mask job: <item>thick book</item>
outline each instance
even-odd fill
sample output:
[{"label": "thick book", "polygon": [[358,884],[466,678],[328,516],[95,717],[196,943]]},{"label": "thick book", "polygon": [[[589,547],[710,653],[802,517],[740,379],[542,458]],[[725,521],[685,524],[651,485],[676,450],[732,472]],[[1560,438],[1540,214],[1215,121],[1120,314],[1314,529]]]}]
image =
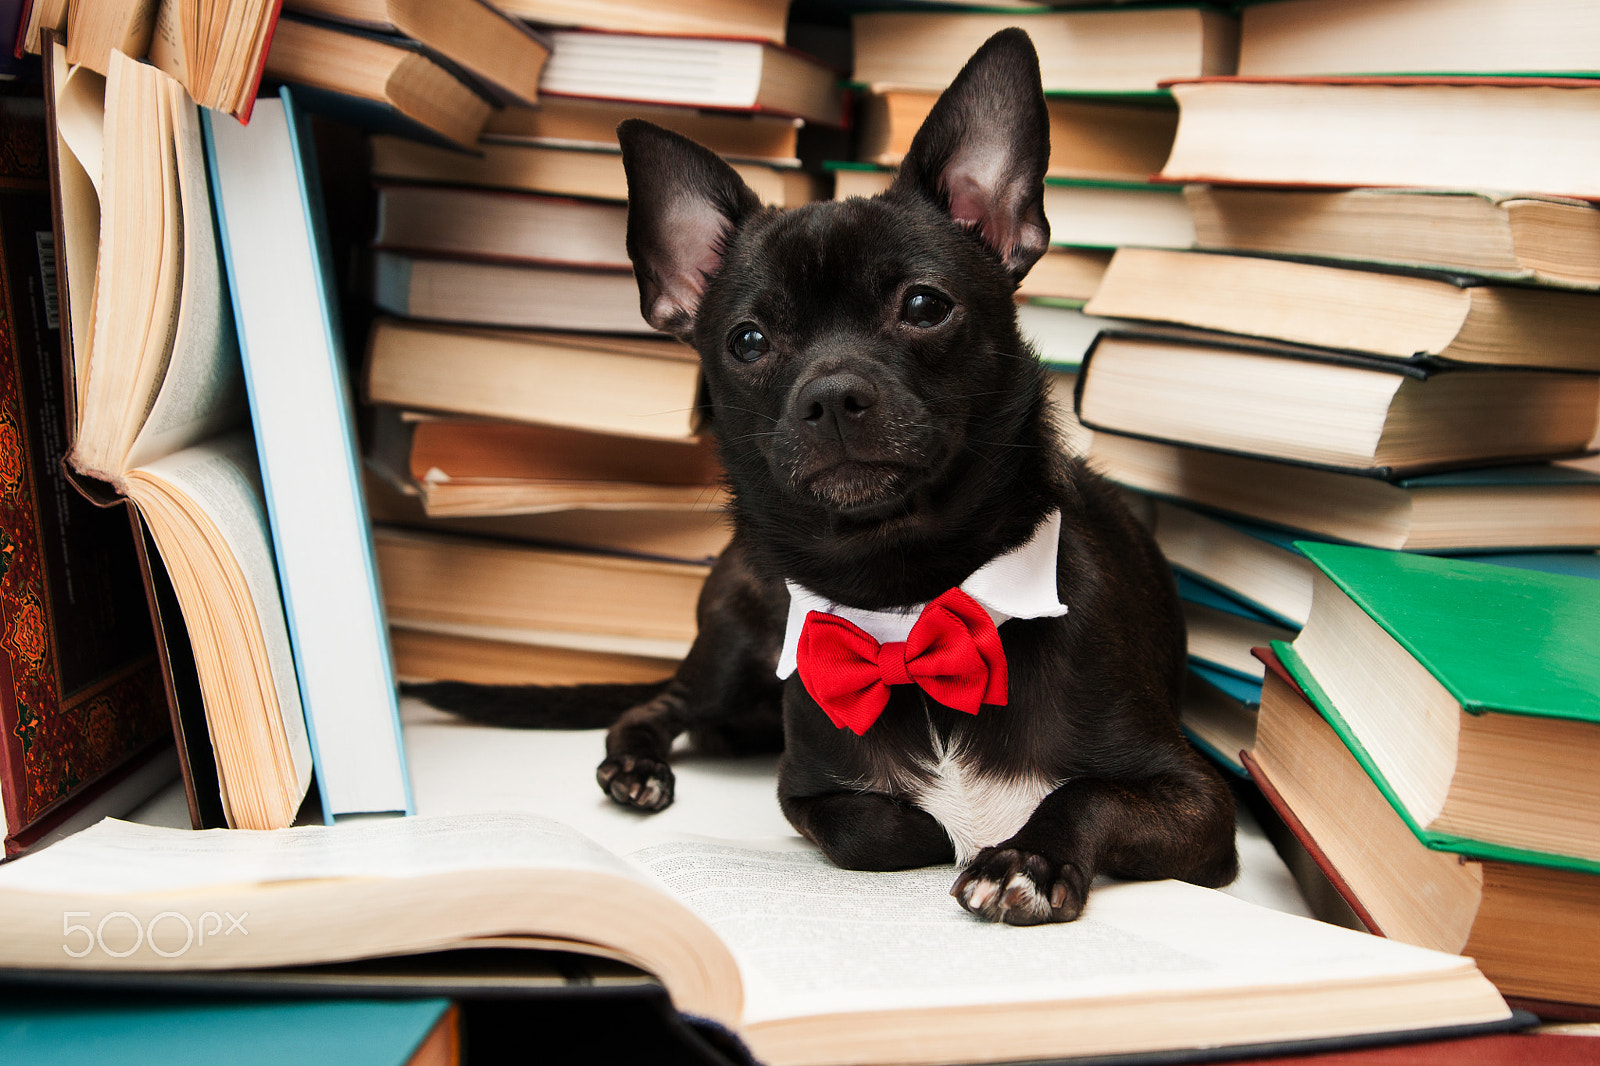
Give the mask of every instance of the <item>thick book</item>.
[{"label": "thick book", "polygon": [[[1143,102],[1059,97],[1047,98],[1050,152],[1046,177],[1133,181],[1144,181],[1161,169],[1171,148],[1178,113],[1169,101]],[[937,91],[889,88],[864,94],[860,104],[859,135],[855,159],[884,166],[898,166],[937,98]]]},{"label": "thick book", "polygon": [[414,628],[402,623],[391,625],[390,636],[397,677],[407,682],[457,681],[485,685],[546,685],[667,683],[679,665],[676,658],[536,644],[510,636],[486,637]]},{"label": "thick book", "polygon": [[490,117],[480,138],[484,143],[620,150],[616,127],[627,118],[641,118],[684,135],[728,159],[798,168],[799,134],[803,121],[783,116],[714,111],[663,105],[649,105],[585,99],[551,97],[536,107],[506,107]]},{"label": "thick book", "polygon": [[342,21],[381,32],[405,35],[470,72],[501,101],[533,106],[538,102],[538,82],[550,52],[549,38],[484,0],[286,0],[284,9],[327,20]]},{"label": "thick book", "polygon": [[655,509],[717,509],[725,502],[719,483],[720,469],[709,442],[652,440],[538,424],[418,415],[381,406],[373,411],[368,465],[416,491],[426,513],[434,517],[524,514],[581,508],[633,512]]},{"label": "thick book", "polygon": [[407,37],[370,32],[341,24],[287,17],[280,20],[264,65],[268,78],[311,90],[320,108],[356,124],[434,139],[471,149],[495,105],[475,82],[450,63]]},{"label": "thick book", "polygon": [[462,259],[379,250],[373,257],[373,296],[376,306],[387,314],[437,323],[510,329],[628,333],[649,335],[655,333],[639,312],[637,284],[631,270],[565,267],[539,264]]},{"label": "thick book", "polygon": [[790,0],[707,0],[691,5],[675,0],[501,0],[498,6],[515,17],[540,24],[570,27],[580,26],[617,32],[687,36],[726,36],[784,43]]},{"label": "thick book", "polygon": [[131,503],[150,540],[148,597],[164,631],[163,664],[194,822],[265,828],[293,821],[310,783],[311,757],[276,576],[255,451],[250,441],[237,337],[221,271],[198,110],[180,85],[157,69],[112,52],[109,77],[100,81],[81,67],[67,74],[63,50],[52,44],[51,73],[58,222],[62,237],[67,384],[64,393],[71,443],[67,463],[79,489],[100,503]]},{"label": "thick book", "polygon": [[1432,847],[1403,819],[1331,725],[1315,709],[1269,649],[1259,649],[1267,668],[1253,744],[1243,759],[1252,777],[1348,904],[1373,932],[1412,944],[1469,955],[1506,996],[1542,1002],[1527,1005],[1548,1017],[1569,1016],[1573,1005],[1600,1006],[1600,977],[1592,963],[1600,949],[1600,875],[1490,859],[1476,860]]},{"label": "thick book", "polygon": [[1292,639],[1296,631],[1258,613],[1242,601],[1179,573],[1177,577],[1180,605],[1186,622],[1189,661],[1250,682],[1260,682],[1262,665],[1251,653],[1251,649],[1278,640]]},{"label": "thick book", "polygon": [[[627,184],[619,147],[544,143],[504,137],[485,138],[473,155],[384,133],[371,138],[373,178],[516,190],[560,196],[626,201]],[[730,164],[766,205],[789,207],[821,198],[815,176],[794,166],[735,160]]]},{"label": "thick book", "polygon": [[1261,680],[1247,680],[1236,675],[1191,660],[1185,676],[1185,691],[1179,714],[1179,724],[1192,743],[1217,764],[1237,777],[1246,777],[1247,773],[1240,754],[1254,747],[1262,688]]},{"label": "thick book", "polygon": [[[371,332],[363,381],[364,400],[403,408],[537,423],[652,439],[685,440],[699,436],[699,365],[693,350],[679,342],[653,335],[638,338],[528,331],[466,329],[380,318]],[[633,292],[633,317],[646,329],[638,314],[636,287],[631,275],[621,275]]]},{"label": "thick book", "polygon": [[46,158],[39,152],[47,132],[43,103],[37,96],[0,95],[0,826],[5,855],[13,855],[107,815],[123,816],[175,777],[177,770],[157,639],[143,585],[135,533],[122,511],[97,508],[76,491],[60,469],[68,444],[52,209]]},{"label": "thick book", "polygon": [[455,536],[381,527],[375,531],[378,563],[390,625],[489,639],[671,659],[683,658],[696,635],[696,603],[710,568],[706,565],[497,541],[481,537]]},{"label": "thick book", "polygon": [[553,96],[727,110],[798,118],[809,124],[837,127],[847,123],[845,97],[839,85],[841,73],[809,54],[764,41],[715,37],[653,36],[579,30],[554,30],[550,35],[553,50],[541,80],[541,93]]},{"label": "thick book", "polygon": [[1045,92],[1150,93],[1172,78],[1233,74],[1237,56],[1238,20],[1223,12],[1191,4],[1167,7],[1087,11],[994,11],[972,10],[883,11],[859,13],[852,17],[855,57],[852,79],[870,85],[940,90],[948,85],[973,51],[992,34],[1012,25],[1025,28],[1039,52]]},{"label": "thick book", "polygon": [[148,60],[184,86],[197,104],[233,115],[243,123],[249,120],[277,24],[281,0],[158,0],[137,6],[153,12],[154,24],[149,36]]},{"label": "thick book", "polygon": [[377,219],[373,240],[377,247],[392,251],[493,260],[631,270],[626,244],[626,208],[624,204],[554,197],[501,190],[407,184],[381,184],[377,191]]},{"label": "thick book", "polygon": [[1363,353],[1396,359],[1600,372],[1600,353],[1587,341],[1600,331],[1600,294],[1487,283],[1470,276],[1412,272],[1280,258],[1129,247],[1116,253],[1087,309],[1093,314],[1163,322],[1290,343]]},{"label": "thick book", "polygon": [[[1154,512],[1153,531],[1162,551],[1177,571],[1244,601],[1247,605],[1286,626],[1299,629],[1309,616],[1316,567],[1295,544],[1306,538],[1291,531],[1220,515],[1165,499],[1152,500]],[[1549,552],[1476,552],[1467,557],[1479,562],[1600,579],[1600,555],[1595,552]]]},{"label": "thick book", "polygon": [[1423,0],[1397,4],[1379,0],[1290,0],[1246,5],[1241,11],[1239,75],[1374,74],[1449,72],[1493,74],[1591,74],[1594,69],[1594,53],[1600,46],[1600,14],[1588,5],[1555,0]]},{"label": "thick book", "polygon": [[1294,643],[1273,645],[1292,677],[1344,739],[1400,813],[1428,844],[1476,857],[1549,865],[1600,875],[1600,779],[1593,773],[1600,733],[1600,582],[1584,578],[1344,545],[1301,543],[1300,548],[1319,568],[1310,617]]},{"label": "thick book", "polygon": [[1600,286],[1600,207],[1585,201],[1546,196],[1441,190],[1364,188],[1332,191],[1304,189],[1241,188],[1198,184],[1184,187],[1200,248],[1328,259],[1460,272],[1494,279],[1589,288]]},{"label": "thick book", "polygon": [[[1046,251],[1018,286],[1017,295],[1027,300],[1042,299],[1080,304],[1093,296],[1114,251],[1110,249],[1080,248],[1054,245]],[[1078,355],[1071,362],[1078,362],[1087,343],[1079,346]]]},{"label": "thick book", "polygon": [[[1510,1009],[1469,959],[1333,927],[1175,881],[1100,885],[1078,921],[1018,930],[969,920],[948,897],[951,867],[895,872],[844,872],[806,846],[669,836],[617,853],[559,822],[533,815],[468,813],[258,834],[199,834],[107,821],[63,844],[0,869],[0,964],[77,971],[248,969],[411,953],[509,938],[626,960],[658,976],[678,1009],[727,1025],[771,1066],[1016,1060],[1207,1048],[1513,1023]],[[212,936],[183,952],[188,926],[205,913],[241,915],[249,936]],[[936,964],[954,949],[965,962],[954,970]],[[63,953],[63,910],[74,928]]]},{"label": "thick book", "polygon": [[1574,78],[1371,77],[1233,78],[1179,82],[1171,87],[1181,109],[1173,150],[1160,176],[1173,181],[1333,187],[1390,186],[1459,189],[1496,189],[1579,198],[1600,197],[1600,167],[1577,145],[1593,145],[1600,134],[1600,81]]},{"label": "thick book", "polygon": [[1247,342],[1231,337],[1212,339],[1130,331],[1102,333],[1083,361],[1076,398],[1078,418],[1092,429],[1385,477],[1584,454],[1600,423],[1600,376],[1497,367],[1458,368]]},{"label": "thick book", "polygon": [[462,1038],[459,1007],[441,996],[407,999],[206,997],[202,995],[130,996],[109,990],[86,991],[33,988],[8,995],[0,1011],[0,1040],[18,1061],[61,1063],[112,1059],[124,1066],[193,1066],[220,1061],[301,1062],[334,1060],[371,1066],[452,1066],[460,1061]]},{"label": "thick book", "polygon": [[1126,487],[1313,536],[1393,549],[1436,551],[1510,551],[1530,549],[1594,549],[1600,546],[1600,475],[1561,464],[1531,464],[1416,476],[1389,480],[1107,433],[1091,435],[1088,456],[1095,467]]},{"label": "thick book", "polygon": [[411,803],[399,733],[398,711],[353,427],[353,395],[348,383],[315,155],[292,94],[286,89],[280,99],[261,101],[251,125],[207,121],[207,155],[272,535],[274,554],[312,748],[324,817],[410,811]]}]

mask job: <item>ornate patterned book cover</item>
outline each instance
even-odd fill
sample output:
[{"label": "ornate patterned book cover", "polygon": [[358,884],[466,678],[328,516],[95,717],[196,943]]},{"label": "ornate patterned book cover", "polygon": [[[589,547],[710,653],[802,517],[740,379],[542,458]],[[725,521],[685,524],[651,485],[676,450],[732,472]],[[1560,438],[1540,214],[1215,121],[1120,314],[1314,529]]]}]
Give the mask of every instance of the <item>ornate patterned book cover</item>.
[{"label": "ornate patterned book cover", "polygon": [[154,631],[125,508],[97,508],[81,496],[59,472],[67,441],[61,354],[43,104],[37,96],[0,95],[0,795],[4,804],[6,853],[15,853],[96,791],[96,787],[170,740],[170,718],[156,652]]}]

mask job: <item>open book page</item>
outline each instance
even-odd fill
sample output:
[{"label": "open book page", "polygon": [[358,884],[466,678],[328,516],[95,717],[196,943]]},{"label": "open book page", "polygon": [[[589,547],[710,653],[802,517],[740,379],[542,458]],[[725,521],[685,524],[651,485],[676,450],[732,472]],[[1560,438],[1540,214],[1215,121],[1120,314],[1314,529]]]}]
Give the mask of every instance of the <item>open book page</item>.
[{"label": "open book page", "polygon": [[68,70],[64,46],[56,39],[46,62],[51,63],[58,156],[58,178],[65,258],[68,305],[65,309],[74,357],[74,382],[81,382],[85,377],[94,312],[93,307],[100,224],[100,184],[105,82],[103,76],[85,67]]},{"label": "open book page", "polygon": [[171,113],[164,101],[169,81],[158,71],[113,50],[106,81],[102,151],[101,222],[93,325],[85,373],[77,383],[79,426],[71,461],[79,470],[118,485],[129,446],[153,404],[170,355],[180,289],[182,232]]},{"label": "open book page", "polygon": [[975,920],[948,897],[955,867],[889,872],[841,871],[813,852],[773,851],[709,842],[683,841],[646,847],[631,855],[716,930],[737,958],[746,984],[745,1023],[815,1014],[1115,996],[1124,994],[1262,986],[1407,974],[1420,968],[1457,969],[1463,960],[1247,905],[1218,892],[1176,882],[1105,882],[1094,888],[1084,915],[1073,923],[1017,928]]},{"label": "open book page", "polygon": [[384,818],[332,827],[303,826],[271,831],[227,830],[187,831],[107,819],[24,862],[0,866],[0,887],[23,891],[131,895],[300,880],[343,878],[400,878],[493,869],[558,869],[591,871],[635,879],[639,876],[621,859],[565,825],[532,815],[506,813],[432,818]]},{"label": "open book page", "polygon": [[[464,814],[476,811],[519,810],[543,814],[569,824],[621,854],[669,837],[689,837],[754,844],[767,848],[810,847],[795,832],[781,812],[776,796],[776,756],[706,756],[685,752],[675,757],[676,799],[666,810],[647,816],[611,802],[595,784],[594,769],[604,757],[604,730],[554,731],[502,729],[478,725],[434,709],[412,698],[400,703],[414,798],[418,814]],[[1311,912],[1289,871],[1258,824],[1241,808],[1239,818],[1240,877],[1224,891],[1241,899],[1287,913],[1310,917]],[[956,874],[941,870],[947,891]]]},{"label": "open book page", "polygon": [[[213,549],[227,552],[241,569],[260,632],[293,771],[303,796],[311,771],[310,748],[281,600],[252,437],[244,430],[169,455],[130,473],[130,493],[144,511],[152,491],[176,493],[192,502],[219,532],[224,543]],[[163,543],[164,528],[152,520],[151,531],[170,568],[181,553],[197,551],[199,545]]]},{"label": "open book page", "polygon": [[153,405],[132,446],[127,462],[132,468],[244,423],[247,416],[245,391],[231,307],[222,274],[198,109],[178,83],[165,81],[163,97],[172,118],[181,215],[181,291],[171,354]]}]

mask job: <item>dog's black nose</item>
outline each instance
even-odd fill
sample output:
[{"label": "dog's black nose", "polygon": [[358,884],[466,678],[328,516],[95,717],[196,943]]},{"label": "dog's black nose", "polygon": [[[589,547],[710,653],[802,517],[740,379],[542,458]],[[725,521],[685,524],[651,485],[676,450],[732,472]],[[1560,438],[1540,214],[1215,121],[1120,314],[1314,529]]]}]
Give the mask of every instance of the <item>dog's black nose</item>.
[{"label": "dog's black nose", "polygon": [[847,439],[853,435],[867,413],[878,400],[878,388],[863,376],[846,370],[814,378],[804,386],[797,397],[795,410],[803,424],[819,435]]}]

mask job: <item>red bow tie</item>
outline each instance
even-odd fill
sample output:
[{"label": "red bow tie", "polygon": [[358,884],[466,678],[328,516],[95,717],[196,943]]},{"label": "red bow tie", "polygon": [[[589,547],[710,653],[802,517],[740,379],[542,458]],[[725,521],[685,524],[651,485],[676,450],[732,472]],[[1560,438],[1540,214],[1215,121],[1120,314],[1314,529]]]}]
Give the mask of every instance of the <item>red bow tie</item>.
[{"label": "red bow tie", "polygon": [[959,588],[948,591],[926,605],[904,642],[880,643],[853,623],[832,614],[812,610],[806,617],[797,648],[797,667],[804,686],[837,727],[863,735],[887,706],[889,686],[914,683],[943,705],[974,715],[983,704],[1004,705],[1007,698],[1007,667],[997,628],[985,609]]}]

